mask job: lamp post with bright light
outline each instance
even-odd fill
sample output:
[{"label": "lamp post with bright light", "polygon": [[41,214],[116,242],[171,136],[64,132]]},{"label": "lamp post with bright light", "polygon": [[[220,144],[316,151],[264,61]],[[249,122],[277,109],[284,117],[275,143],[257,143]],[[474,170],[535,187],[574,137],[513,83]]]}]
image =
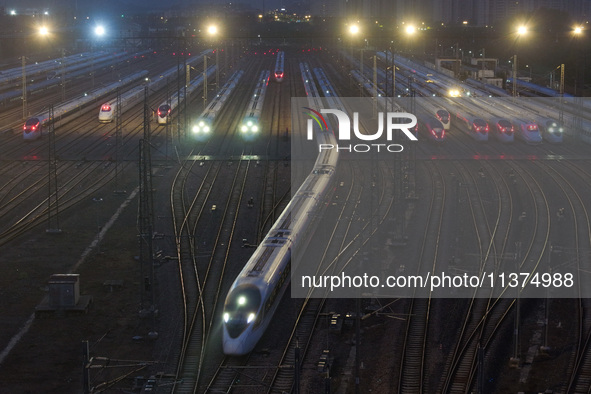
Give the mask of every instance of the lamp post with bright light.
[{"label": "lamp post with bright light", "polygon": [[95,86],[95,82],[94,59],[94,43],[95,39],[99,39],[105,36],[106,32],[106,30],[104,26],[100,25],[96,25],[93,32],[94,32],[94,36],[91,40],[91,80],[92,88],[93,90]]},{"label": "lamp post with bright light", "polygon": [[[23,119],[26,119],[28,110],[27,95],[27,88],[26,65],[26,58],[24,55],[21,57],[22,65],[22,115]],[[43,25],[38,28],[37,32],[38,36],[43,37],[48,37],[51,32],[47,26]],[[16,13],[12,14],[16,16]]]},{"label": "lamp post with bright light", "polygon": [[[584,71],[584,67],[580,67],[581,58],[585,59],[585,54],[581,50],[581,46],[580,44],[583,33],[583,26],[575,26],[571,33],[576,45],[575,46],[577,52],[576,61],[575,79],[574,90],[574,94],[577,95],[578,93],[578,89],[579,81],[583,80],[582,75],[581,75]],[[563,97],[564,87],[562,86],[561,91],[561,95]],[[562,76],[561,81],[562,85],[564,78]]]},{"label": "lamp post with bright light", "polygon": [[[354,56],[353,53],[353,42],[355,37],[360,33],[360,26],[354,23],[348,26],[348,34],[350,38],[351,54],[351,58],[352,60]],[[360,52],[360,74],[363,78],[363,47],[361,47]],[[363,95],[363,84],[361,81],[360,86],[360,95]],[[351,79],[350,77],[350,81],[351,83]]]},{"label": "lamp post with bright light", "polygon": [[[216,93],[219,89],[219,81],[220,77],[219,70],[220,70],[219,63],[219,54],[218,56],[219,49],[219,45],[217,45],[217,41],[216,40],[215,51],[215,55],[216,55],[215,59],[216,73]],[[209,36],[213,39],[214,39],[218,36],[219,32],[217,25],[213,24],[208,27],[207,31]],[[203,71],[206,73],[206,70]],[[206,77],[205,75],[204,78]]]},{"label": "lamp post with bright light", "polygon": [[[517,41],[516,48],[516,52],[513,57],[513,70],[512,74],[513,80],[512,93],[512,97],[516,97],[517,95],[517,55],[518,43]],[[527,27],[523,25],[522,25],[520,26],[519,26],[516,32],[517,36],[517,40],[521,37],[527,34]]]}]

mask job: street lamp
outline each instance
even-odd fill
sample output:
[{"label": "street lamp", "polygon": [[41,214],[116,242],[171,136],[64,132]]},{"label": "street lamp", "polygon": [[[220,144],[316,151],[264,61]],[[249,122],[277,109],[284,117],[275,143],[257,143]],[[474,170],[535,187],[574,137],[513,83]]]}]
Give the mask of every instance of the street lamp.
[{"label": "street lamp", "polygon": [[[216,41],[215,50],[215,54],[216,76],[216,93],[219,89],[219,68],[220,70],[219,63],[219,48],[218,41]],[[212,24],[207,27],[207,32],[209,36],[212,40],[219,34],[219,30],[217,24]],[[204,82],[207,77],[207,71],[204,67]]]},{"label": "street lamp", "polygon": [[[92,88],[93,90],[95,86],[94,73],[95,75],[94,68],[94,39],[95,38],[91,39],[91,80]],[[97,38],[101,38],[105,36],[106,32],[106,30],[104,26],[100,25],[96,25],[94,29],[94,36]]]},{"label": "street lamp", "polygon": [[97,37],[101,37],[105,35],[106,32],[104,27],[105,26],[99,25],[95,27],[94,32]]},{"label": "street lamp", "polygon": [[[27,88],[26,65],[26,57],[23,55],[21,59],[22,63],[22,115],[23,119],[26,119],[28,110],[27,95]],[[40,26],[37,31],[38,35],[42,37],[47,37],[50,32],[48,26]],[[10,15],[17,15],[15,13]]]},{"label": "street lamp", "polygon": [[[513,77],[513,82],[512,97],[516,97],[517,93],[517,53],[518,43],[517,41],[516,48],[516,49],[513,60],[513,73],[512,71]],[[516,40],[528,33],[527,32],[527,27],[523,25],[520,25],[517,29],[516,33],[517,35]]]},{"label": "street lamp", "polygon": [[[575,41],[575,47],[578,54],[576,59],[575,72],[575,89],[574,94],[576,95],[579,93],[578,90],[579,81],[585,79],[581,77],[584,73],[584,69],[586,57],[585,53],[581,51],[581,37],[583,33],[583,27],[579,25],[573,28],[572,33],[573,38]],[[563,96],[564,89],[562,86],[561,91],[561,96]],[[584,65],[581,68],[581,63]],[[562,84],[564,80],[562,77]],[[580,61],[583,60],[583,62]]]}]

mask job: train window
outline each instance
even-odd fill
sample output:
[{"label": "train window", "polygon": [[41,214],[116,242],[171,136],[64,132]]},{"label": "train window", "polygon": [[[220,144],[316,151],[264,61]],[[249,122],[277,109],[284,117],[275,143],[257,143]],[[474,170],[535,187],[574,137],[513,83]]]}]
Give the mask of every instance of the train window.
[{"label": "train window", "polygon": [[36,118],[31,118],[26,121],[25,126],[38,126],[39,122],[40,121]]},{"label": "train window", "polygon": [[171,109],[170,105],[161,105],[158,109],[158,115],[160,116],[164,116],[168,115],[171,111]]},{"label": "train window", "polygon": [[258,288],[252,285],[244,285],[236,288],[229,294],[224,307],[224,319],[229,334],[232,338],[236,338],[242,333],[249,323],[253,321],[260,306],[262,297]]},{"label": "train window", "polygon": [[445,110],[438,110],[436,114],[438,119],[446,123],[449,121],[449,112]]}]

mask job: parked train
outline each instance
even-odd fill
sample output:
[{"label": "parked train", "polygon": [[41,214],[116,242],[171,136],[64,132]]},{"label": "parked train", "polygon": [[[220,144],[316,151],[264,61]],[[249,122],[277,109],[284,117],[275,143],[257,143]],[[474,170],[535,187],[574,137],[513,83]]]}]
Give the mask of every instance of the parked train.
[{"label": "parked train", "polygon": [[[321,217],[320,212],[325,206],[334,182],[339,153],[334,149],[320,152],[311,171],[287,206],[231,286],[225,301],[222,318],[223,334],[223,352],[228,355],[243,355],[249,353],[260,339],[271,321],[283,295],[290,282],[291,254],[293,246],[304,244],[311,235],[316,222]],[[310,105],[318,108],[322,106],[307,66],[300,65],[301,70],[306,70],[307,77],[303,77]],[[316,133],[318,143],[327,144],[336,144],[336,139],[332,133],[326,130]]]},{"label": "parked train", "polygon": [[[95,90],[84,96],[65,102],[54,108],[54,119],[58,120],[76,110],[81,108],[105,95],[110,94],[119,88],[147,75],[147,71],[143,70],[127,77],[118,82],[113,83],[105,87]],[[42,113],[27,119],[23,127],[23,138],[26,140],[33,140],[39,138],[44,132],[49,123],[50,119],[49,111]]]},{"label": "parked train", "polygon": [[417,115],[417,124],[414,129],[415,133],[419,139],[425,138],[431,141],[436,142],[443,142],[445,139],[446,131],[441,121],[439,121],[436,117],[428,115]]},{"label": "parked train", "polygon": [[208,105],[191,128],[192,132],[196,139],[201,139],[208,136],[213,129],[213,124],[217,116],[230,96],[244,72],[241,70],[235,72],[220,90],[216,96]]},{"label": "parked train", "polygon": [[280,50],[277,54],[276,65],[275,64],[274,74],[275,80],[278,82],[282,82],[284,77],[284,52]]},{"label": "parked train", "polygon": [[537,120],[538,129],[543,139],[551,143],[562,143],[563,141],[564,127],[558,122],[552,119],[548,118],[541,118]]},{"label": "parked train", "polygon": [[[203,84],[203,74],[201,74],[192,80],[187,87],[180,90],[180,94],[178,91],[173,94],[170,99],[160,104],[156,112],[156,120],[159,125],[165,125],[170,123],[172,119],[172,112],[185,100],[185,92],[188,97]],[[209,66],[205,75],[209,78],[215,71],[217,66]]]},{"label": "parked train", "polygon": [[263,70],[260,75],[252,97],[248,105],[244,118],[239,127],[239,130],[243,137],[247,139],[251,138],[259,134],[260,128],[259,121],[264,102],[265,95],[270,75],[270,71],[266,70]]},{"label": "parked train", "polygon": [[469,135],[473,138],[478,141],[488,141],[489,126],[486,120],[484,120],[482,116],[477,115],[473,115],[467,111],[463,108],[458,107],[456,110],[456,120],[458,121],[458,125]]},{"label": "parked train", "polygon": [[491,125],[491,133],[498,141],[503,142],[513,142],[515,134],[515,128],[513,124],[508,119],[498,117],[494,117],[490,123]]},{"label": "parked train", "polygon": [[[151,91],[156,91],[162,89],[168,81],[175,77],[178,70],[177,65],[165,71],[161,74],[153,78],[145,86],[138,86],[123,93],[120,98],[121,107],[121,111],[124,112],[139,102],[144,98],[144,91],[146,87]],[[99,122],[106,123],[113,121],[116,115],[116,99],[112,99],[101,105],[98,118]],[[203,61],[203,56],[211,52],[211,50],[206,50],[199,54],[188,59],[186,64],[191,66]],[[201,82],[202,76],[194,79],[188,87],[189,90],[195,84],[198,86]],[[207,70],[208,76],[213,72],[211,67]],[[215,70],[215,65],[212,69]]]},{"label": "parked train", "polygon": [[516,132],[517,138],[522,140],[528,144],[538,144],[542,142],[542,137],[539,130],[538,125],[533,121],[528,120],[516,119],[514,122],[516,126]]}]

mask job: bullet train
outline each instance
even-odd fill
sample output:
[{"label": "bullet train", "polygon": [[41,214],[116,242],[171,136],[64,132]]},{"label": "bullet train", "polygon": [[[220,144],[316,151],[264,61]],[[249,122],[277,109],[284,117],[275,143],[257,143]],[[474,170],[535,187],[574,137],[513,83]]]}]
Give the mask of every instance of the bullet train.
[{"label": "bullet train", "polygon": [[432,116],[424,115],[417,114],[417,124],[414,129],[415,133],[419,139],[425,138],[431,141],[436,142],[443,142],[445,139],[446,131],[443,125],[437,118]]},{"label": "bullet train", "polygon": [[277,54],[277,56],[276,63],[274,73],[275,80],[278,82],[282,82],[284,77],[284,52],[280,50]]},{"label": "bullet train", "polygon": [[456,119],[458,122],[458,126],[465,132],[473,138],[478,141],[488,141],[489,127],[487,121],[483,119],[483,117],[477,115],[473,115],[462,108],[458,108],[456,111]]},{"label": "bullet train", "polygon": [[171,117],[170,115],[172,111],[172,106],[168,103],[164,103],[160,105],[159,104],[156,115],[158,124],[167,124],[171,122]]},{"label": "bullet train", "polygon": [[[157,91],[163,88],[169,81],[175,78],[178,70],[177,65],[165,71],[161,74],[148,80],[145,85],[133,88],[120,95],[121,113],[125,112],[134,105],[140,102],[145,96],[145,88],[147,87],[149,91]],[[99,122],[104,123],[112,122],[115,118],[116,114],[116,99],[114,98],[101,105],[99,112]],[[203,57],[212,51],[206,50],[199,54],[187,59],[187,65],[192,66],[197,64],[203,61]],[[199,86],[203,76],[199,76],[192,81],[187,88],[188,92],[195,85]],[[215,66],[208,68],[207,73],[208,77],[215,70]]]},{"label": "bullet train", "polygon": [[[188,97],[203,84],[203,75],[201,74],[193,79],[186,88],[176,92],[170,97],[170,99],[160,104],[156,113],[156,118],[158,125],[165,125],[170,123],[172,119],[172,113],[178,106],[182,104],[185,98],[185,93]],[[207,68],[206,77],[209,78],[216,71],[216,66],[211,66]]]},{"label": "bullet train", "polygon": [[102,105],[100,110],[98,120],[99,118],[99,122],[103,123],[107,123],[113,121],[114,117],[114,106],[112,106],[110,102],[107,102]]},{"label": "bullet train", "polygon": [[548,118],[541,118],[536,121],[538,128],[543,139],[551,143],[562,143],[563,141],[564,128],[560,123],[552,119]]},{"label": "bullet train", "polygon": [[213,124],[217,116],[223,107],[226,101],[228,100],[237,84],[243,74],[243,70],[240,70],[235,72],[219,91],[215,98],[211,101],[192,127],[191,131],[194,137],[199,140],[207,137],[213,131]]},{"label": "bullet train", "polygon": [[515,128],[513,124],[508,120],[504,118],[494,117],[490,123],[491,125],[491,133],[498,141],[507,143],[514,141],[515,132]]},{"label": "bullet train", "polygon": [[[300,248],[311,235],[317,220],[321,217],[320,212],[325,206],[333,186],[339,153],[333,149],[320,152],[311,171],[287,206],[231,286],[227,295],[223,309],[222,323],[223,331],[223,352],[228,355],[243,355],[251,352],[268,326],[290,281],[291,259],[291,250],[297,244]],[[319,109],[321,104],[315,87],[311,75],[305,66],[299,66],[307,72],[308,77],[303,77],[310,105]],[[332,132],[325,130],[316,132],[318,144],[336,144],[336,140]]]},{"label": "bullet train", "polygon": [[[148,72],[144,70],[133,74],[119,81],[102,88],[93,91],[86,95],[63,103],[58,106],[54,107],[54,118],[56,121],[69,114],[104,96],[113,92],[119,88],[128,84],[148,74]],[[23,140],[34,140],[41,137],[49,123],[50,117],[49,111],[27,119],[23,127]]]},{"label": "bullet train", "polygon": [[266,91],[270,75],[270,71],[266,70],[263,70],[260,75],[253,94],[247,108],[244,118],[239,127],[240,134],[246,139],[250,139],[259,134],[260,128],[259,121],[263,106]]},{"label": "bullet train", "polygon": [[534,121],[518,119],[514,119],[514,124],[516,124],[516,133],[517,137],[523,141],[528,144],[540,144],[542,141],[542,137],[539,130],[538,125]]}]

